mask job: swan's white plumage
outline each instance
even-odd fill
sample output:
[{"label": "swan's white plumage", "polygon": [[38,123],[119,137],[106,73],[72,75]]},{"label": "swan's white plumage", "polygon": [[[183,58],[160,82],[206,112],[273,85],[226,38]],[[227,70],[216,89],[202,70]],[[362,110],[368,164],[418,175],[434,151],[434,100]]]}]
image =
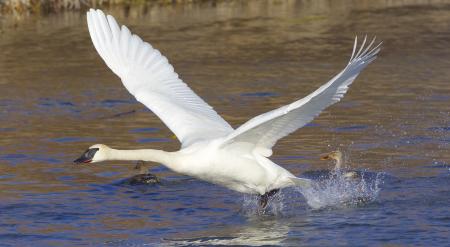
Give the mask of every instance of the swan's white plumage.
[{"label": "swan's white plumage", "polygon": [[283,107],[255,117],[235,130],[181,80],[167,60],[161,53],[132,33],[124,26],[120,27],[112,16],[105,16],[101,10],[90,10],[87,15],[89,31],[95,48],[110,69],[120,77],[127,90],[157,115],[175,134],[182,144],[182,149],[176,152],[166,152],[159,150],[119,150],[110,148],[104,145],[94,145],[79,160],[83,162],[99,162],[109,160],[142,160],[162,163],[174,171],[202,179],[244,193],[256,193],[263,194],[272,190],[292,186],[306,186],[311,182],[307,179],[297,178],[287,170],[268,159],[272,152],[272,147],[278,140],[308,123],[324,109],[342,98],[357,75],[375,58],[379,50],[379,45],[372,49],[373,41],[365,48],[366,38],[358,51],[356,39],[350,61],[344,70],[314,92],[304,98]]},{"label": "swan's white plumage", "polygon": [[357,54],[355,55],[357,44],[357,38],[355,41],[352,56],[347,66],[338,74],[328,82],[309,95],[290,104],[252,118],[226,137],[223,147],[231,143],[242,142],[254,144],[249,148],[264,150],[265,156],[270,156],[272,148],[278,140],[302,127],[311,121],[322,111],[327,107],[339,101],[347,91],[348,87],[365,67],[376,58],[376,55],[380,49],[380,44],[371,49],[375,39],[365,48],[366,37]]},{"label": "swan's white plumage", "polygon": [[138,36],[133,34],[124,26],[120,27],[112,16],[106,16],[101,10],[90,10],[87,15],[89,32],[96,49],[109,68],[120,77],[127,90],[157,115],[174,133],[183,145],[188,146],[194,142],[221,137],[232,132],[232,127],[225,121],[206,103],[199,97],[182,81],[164,56],[149,44],[141,40]]}]

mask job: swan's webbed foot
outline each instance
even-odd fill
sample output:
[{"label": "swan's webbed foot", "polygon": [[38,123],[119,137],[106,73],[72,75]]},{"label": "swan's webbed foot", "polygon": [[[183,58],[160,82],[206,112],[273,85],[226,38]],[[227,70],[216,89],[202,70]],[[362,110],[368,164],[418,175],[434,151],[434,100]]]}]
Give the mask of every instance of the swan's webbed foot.
[{"label": "swan's webbed foot", "polygon": [[264,210],[267,206],[269,199],[273,196],[278,193],[280,189],[276,189],[269,191],[262,195],[260,195],[259,199],[259,203],[260,209]]}]

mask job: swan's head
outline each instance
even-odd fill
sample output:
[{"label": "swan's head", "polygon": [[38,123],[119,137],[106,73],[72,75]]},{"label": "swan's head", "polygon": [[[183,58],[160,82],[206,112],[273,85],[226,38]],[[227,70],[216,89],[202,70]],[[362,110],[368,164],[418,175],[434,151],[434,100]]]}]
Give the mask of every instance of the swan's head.
[{"label": "swan's head", "polygon": [[330,159],[338,161],[342,160],[343,155],[341,151],[337,150],[338,151],[334,151],[328,154],[321,156],[321,160],[330,160]]},{"label": "swan's head", "polygon": [[92,163],[99,162],[107,160],[107,156],[108,152],[111,149],[107,146],[102,144],[95,144],[87,149],[79,158],[74,161],[76,163]]}]

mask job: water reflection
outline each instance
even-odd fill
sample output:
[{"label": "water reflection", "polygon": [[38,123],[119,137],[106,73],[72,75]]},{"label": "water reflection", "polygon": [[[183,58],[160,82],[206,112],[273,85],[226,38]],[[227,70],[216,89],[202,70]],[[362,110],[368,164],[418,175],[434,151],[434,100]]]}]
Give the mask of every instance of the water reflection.
[{"label": "water reflection", "polygon": [[224,245],[228,246],[233,245],[256,246],[265,246],[270,245],[283,246],[283,243],[287,238],[290,228],[289,222],[281,221],[277,219],[266,219],[264,220],[251,220],[247,225],[238,227],[232,226],[221,228],[219,230],[224,236],[219,236],[213,237],[217,230],[215,230],[210,236],[207,231],[203,233],[205,237],[190,239],[181,239],[167,240],[163,243],[168,246],[174,246],[197,245],[205,246],[212,245]]}]

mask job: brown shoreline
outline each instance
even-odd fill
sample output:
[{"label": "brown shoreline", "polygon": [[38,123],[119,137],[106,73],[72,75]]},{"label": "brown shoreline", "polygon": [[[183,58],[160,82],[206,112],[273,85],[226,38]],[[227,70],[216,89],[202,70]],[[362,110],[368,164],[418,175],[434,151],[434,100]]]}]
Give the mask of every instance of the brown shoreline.
[{"label": "brown shoreline", "polygon": [[125,8],[133,6],[142,6],[163,5],[189,4],[207,2],[213,4],[221,0],[0,0],[0,14],[5,15],[13,15],[17,16],[26,15],[43,15],[52,13],[56,13],[64,11],[72,11],[85,10],[92,7],[100,7],[121,5]]},{"label": "brown shoreline", "polygon": [[[126,9],[138,7],[139,8],[149,8],[157,6],[170,6],[196,4],[206,4],[214,6],[217,4],[228,3],[248,4],[252,0],[0,0],[0,16],[14,16],[18,17],[30,15],[36,16],[67,11],[84,11],[90,8],[94,8],[122,7]],[[385,6],[396,7],[441,4],[446,4],[450,3],[448,0],[406,0],[402,1],[380,0],[361,0],[358,5],[377,9],[378,6]],[[273,5],[281,5],[304,4],[309,1],[295,0],[268,0],[267,2]],[[322,5],[339,6],[343,1],[329,2],[324,2],[319,0],[316,5]]]}]

